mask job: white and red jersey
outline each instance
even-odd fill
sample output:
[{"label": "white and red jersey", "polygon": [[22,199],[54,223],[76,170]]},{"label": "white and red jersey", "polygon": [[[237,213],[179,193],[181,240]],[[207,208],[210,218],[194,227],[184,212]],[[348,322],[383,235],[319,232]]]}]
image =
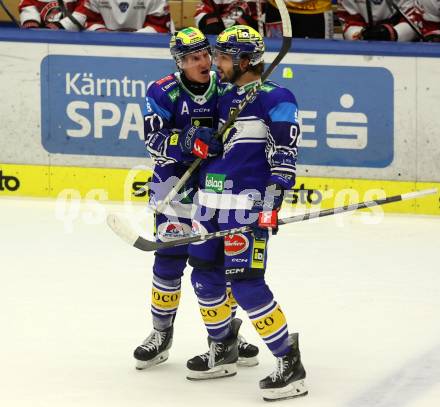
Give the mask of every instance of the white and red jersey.
[{"label": "white and red jersey", "polygon": [[415,17],[416,23],[424,36],[435,35],[440,35],[440,0],[415,0]]},{"label": "white and red jersey", "polygon": [[[60,21],[63,17],[62,13],[56,0],[21,0],[19,4],[19,12],[20,22],[22,26],[30,22],[35,22],[44,27],[49,23],[55,23]],[[65,5],[68,10],[72,12],[77,4],[77,0],[64,0]]]},{"label": "white and red jersey", "polygon": [[[344,39],[349,40],[353,40],[358,39],[362,29],[369,24],[367,6],[367,1],[370,1],[371,7],[372,23],[373,25],[385,22],[390,23],[390,19],[397,14],[389,5],[386,0],[339,0],[339,9],[337,13],[338,17],[342,22]],[[396,18],[396,23],[392,24],[397,33],[398,41],[410,41],[416,38],[415,32],[403,18]],[[414,0],[393,0],[399,9],[409,17],[414,9]]]},{"label": "white and red jersey", "polygon": [[[165,33],[171,31],[171,21],[168,0],[81,0],[72,15],[88,30],[94,31],[99,30],[126,31],[157,32]],[[68,18],[64,18],[61,22],[65,29],[72,30],[79,30],[74,23]]]},{"label": "white and red jersey", "polygon": [[[200,21],[206,14],[213,14],[217,15],[212,19],[216,19],[220,18],[226,20],[235,7],[244,4],[243,8],[247,16],[248,15],[257,22],[261,17],[258,12],[257,2],[255,1],[220,0],[201,0],[197,8],[194,17],[196,25],[199,26]],[[246,20],[238,18],[234,23],[248,25]],[[264,7],[265,0],[261,0],[260,3],[262,10]],[[207,21],[208,25],[211,22]]]}]

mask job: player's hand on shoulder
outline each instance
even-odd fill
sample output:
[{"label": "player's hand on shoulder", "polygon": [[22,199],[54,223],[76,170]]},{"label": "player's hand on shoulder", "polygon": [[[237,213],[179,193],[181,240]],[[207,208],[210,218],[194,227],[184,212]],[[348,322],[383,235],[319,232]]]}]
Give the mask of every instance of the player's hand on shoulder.
[{"label": "player's hand on shoulder", "polygon": [[183,153],[187,155],[193,155],[202,159],[215,156],[222,153],[223,149],[222,143],[214,137],[214,133],[213,129],[207,127],[187,126],[183,129],[179,139],[179,145]]}]

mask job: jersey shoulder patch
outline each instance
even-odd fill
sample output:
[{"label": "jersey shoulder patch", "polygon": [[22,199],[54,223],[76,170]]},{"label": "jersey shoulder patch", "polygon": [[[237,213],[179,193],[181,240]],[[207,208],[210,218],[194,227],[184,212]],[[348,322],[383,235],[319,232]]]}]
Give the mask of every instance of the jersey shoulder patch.
[{"label": "jersey shoulder patch", "polygon": [[175,80],[175,78],[174,74],[170,74],[154,82],[158,85],[162,85],[168,82]]},{"label": "jersey shoulder patch", "polygon": [[156,97],[156,98],[161,99],[164,97],[174,103],[180,95],[180,88],[178,80],[174,74],[170,74],[159,80],[154,82],[150,87],[148,92]]}]

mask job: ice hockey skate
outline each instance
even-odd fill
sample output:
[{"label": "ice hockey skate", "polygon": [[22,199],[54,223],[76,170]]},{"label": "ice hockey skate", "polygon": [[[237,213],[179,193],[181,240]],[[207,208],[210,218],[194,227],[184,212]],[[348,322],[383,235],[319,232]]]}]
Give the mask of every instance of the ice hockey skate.
[{"label": "ice hockey skate", "polygon": [[306,375],[305,370],[301,362],[300,353],[298,343],[298,334],[295,333],[288,336],[291,343],[291,349],[287,355],[282,357],[277,358],[277,366],[274,372],[262,380],[261,380],[259,384],[263,394],[263,399],[266,401],[277,401],[301,396],[305,396],[308,392],[304,382]]},{"label": "ice hockey skate", "polygon": [[208,337],[209,351],[201,355],[196,356],[188,361],[187,364],[188,371],[187,378],[189,380],[204,380],[232,376],[237,373],[238,349],[238,332],[242,321],[237,318],[233,318],[231,325],[231,335],[221,342],[215,342]]},{"label": "ice hockey skate", "polygon": [[136,360],[136,369],[141,370],[146,369],[164,362],[168,359],[169,353],[168,351],[172,345],[173,333],[173,327],[171,327],[164,331],[159,331],[154,329],[141,345],[136,348],[134,352],[134,357]]},{"label": "ice hockey skate", "polygon": [[238,338],[238,358],[237,365],[244,367],[252,367],[258,365],[259,362],[257,356],[259,352],[259,348],[256,346],[247,342],[243,336],[239,335]]}]

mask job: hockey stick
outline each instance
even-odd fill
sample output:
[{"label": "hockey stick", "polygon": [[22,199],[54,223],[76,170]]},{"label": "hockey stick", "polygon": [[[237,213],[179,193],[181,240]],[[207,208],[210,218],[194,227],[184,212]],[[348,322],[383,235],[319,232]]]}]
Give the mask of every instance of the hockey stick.
[{"label": "hockey stick", "polygon": [[256,7],[258,23],[258,31],[259,33],[263,38],[264,34],[264,30],[262,14],[262,9],[261,0],[256,0]]},{"label": "hockey stick", "polygon": [[368,26],[369,28],[373,27],[374,24],[372,12],[371,0],[366,0],[367,15],[368,19]]},{"label": "hockey stick", "polygon": [[5,12],[14,24],[15,23],[19,28],[20,26],[19,22],[15,19],[14,15],[12,14],[4,3],[3,0],[0,0],[0,5],[1,5]]},{"label": "hockey stick", "polygon": [[68,17],[71,22],[78,27],[79,31],[85,30],[82,24],[76,19],[68,9],[65,4],[63,0],[57,0],[59,7],[64,16]]},{"label": "hockey stick", "polygon": [[[129,244],[142,251],[155,251],[159,249],[168,248],[222,237],[233,234],[250,232],[252,228],[247,226],[198,235],[191,237],[181,238],[165,242],[160,242],[150,241],[138,235],[126,224],[113,214],[107,216],[107,224],[118,236]],[[325,210],[287,217],[279,220],[278,224],[281,225],[303,221],[357,210],[416,198],[437,193],[438,189],[429,189],[421,191],[412,192],[380,199],[363,202]]]},{"label": "hockey stick", "polygon": [[[244,98],[239,104],[237,108],[229,117],[220,129],[215,135],[216,139],[221,139],[227,130],[236,120],[239,115],[251,100],[253,100],[259,90],[265,81],[271,74],[290,49],[292,38],[292,31],[290,17],[286,6],[283,0],[275,0],[279,10],[282,19],[283,33],[283,40],[281,48],[278,54],[267,70],[263,72],[260,82],[248,91]],[[181,189],[203,160],[198,157],[187,170],[176,184],[162,201],[158,203],[156,210],[157,212],[162,213],[166,207]]]},{"label": "hockey stick", "polygon": [[420,39],[425,40],[424,36],[420,30],[415,24],[397,5],[393,0],[386,0],[386,2],[391,11],[392,10],[393,10],[399,14],[409,25],[413,30],[419,37]]}]

